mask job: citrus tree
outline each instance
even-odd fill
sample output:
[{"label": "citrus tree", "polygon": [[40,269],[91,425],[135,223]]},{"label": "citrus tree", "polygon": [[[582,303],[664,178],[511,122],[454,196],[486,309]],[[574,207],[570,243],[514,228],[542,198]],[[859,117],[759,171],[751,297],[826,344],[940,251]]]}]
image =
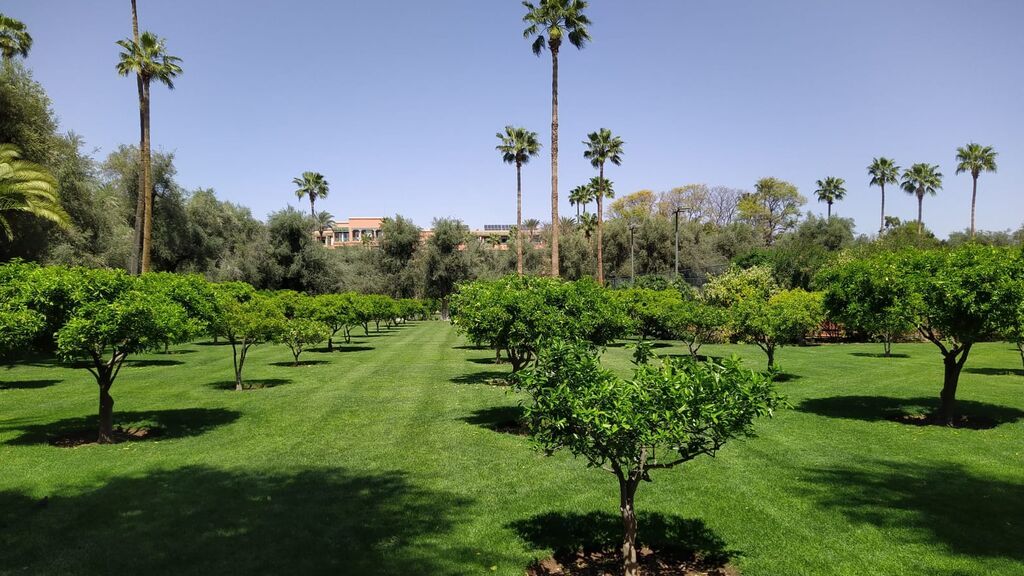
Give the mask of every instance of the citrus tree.
[{"label": "citrus tree", "polygon": [[751,435],[755,418],[771,414],[782,403],[768,377],[742,368],[736,359],[719,362],[698,362],[690,358],[668,359],[660,365],[640,365],[628,381],[601,367],[596,353],[589,346],[556,341],[541,350],[536,368],[523,371],[516,379],[517,386],[531,395],[524,410],[531,435],[548,454],[563,449],[614,475],[619,483],[620,509],[624,527],[622,550],[625,575],[638,575],[635,495],[641,482],[651,481],[650,472],[679,465],[703,455],[713,456],[728,440]]},{"label": "citrus tree", "polygon": [[249,285],[237,281],[215,285],[219,314],[214,325],[214,333],[226,339],[232,347],[235,382],[235,390],[244,390],[243,377],[243,368],[251,347],[260,343],[271,341],[279,334],[286,320],[278,302],[273,297],[258,293]]}]

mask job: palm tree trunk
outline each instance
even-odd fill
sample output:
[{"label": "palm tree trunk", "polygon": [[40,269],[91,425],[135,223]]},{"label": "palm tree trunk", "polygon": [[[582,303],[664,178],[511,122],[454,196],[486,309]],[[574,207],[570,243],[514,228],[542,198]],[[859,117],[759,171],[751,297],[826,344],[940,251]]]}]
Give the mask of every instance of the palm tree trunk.
[{"label": "palm tree trunk", "polygon": [[918,193],[918,216],[917,220],[918,226],[918,233],[920,236],[923,232],[923,221],[922,217],[923,211],[922,207],[923,205],[923,193]]},{"label": "palm tree trunk", "polygon": [[596,196],[597,208],[597,232],[596,236],[597,274],[597,280],[599,285],[604,286],[603,255],[603,206],[604,182],[603,173],[604,165],[602,161],[599,167],[599,180],[601,187],[597,192]]},{"label": "palm tree trunk", "polygon": [[879,234],[884,233],[885,221],[885,188],[883,182],[880,187],[881,187],[881,218],[880,223]]},{"label": "palm tree trunk", "polygon": [[516,162],[517,186],[517,215],[516,226],[517,274],[523,276],[523,248],[522,244],[523,240],[522,227],[522,204],[521,181],[521,162]]},{"label": "palm tree trunk", "polygon": [[[145,188],[140,159],[140,166],[138,182],[138,190],[133,233],[132,250],[129,263],[129,273],[136,274],[140,273],[140,263],[142,248],[142,235],[145,210],[145,199],[142,192]],[[140,105],[140,143],[139,148],[141,157],[143,124],[142,115],[143,85],[141,75],[136,74],[137,88]],[[131,0],[133,39],[137,45],[139,40],[137,7],[136,0]]]},{"label": "palm tree trunk", "polygon": [[144,218],[142,245],[141,273],[149,272],[151,267],[151,254],[153,195],[151,172],[151,144],[150,121],[150,83],[148,79],[143,79],[142,120],[142,165],[143,193],[145,197]]},{"label": "palm tree trunk", "polygon": [[971,218],[970,235],[972,239],[975,237],[975,222],[976,200],[978,174],[972,174],[973,180],[972,196],[971,213]]},{"label": "palm tree trunk", "polygon": [[552,113],[551,136],[551,199],[552,203],[551,210],[551,276],[560,277],[559,252],[558,175],[558,46],[551,46],[552,62]]},{"label": "palm tree trunk", "polygon": [[830,200],[827,204],[827,219],[831,219],[832,202]]}]

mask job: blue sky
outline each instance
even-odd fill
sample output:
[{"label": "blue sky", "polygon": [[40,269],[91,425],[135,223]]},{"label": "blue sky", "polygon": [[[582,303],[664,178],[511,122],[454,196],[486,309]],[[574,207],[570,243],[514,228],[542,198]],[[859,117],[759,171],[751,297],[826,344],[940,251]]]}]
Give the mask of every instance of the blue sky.
[{"label": "blue sky", "polygon": [[[1017,0],[802,0],[593,0],[590,12],[594,42],[582,51],[565,50],[561,62],[560,176],[564,213],[570,213],[566,191],[593,175],[581,143],[587,132],[606,126],[626,140],[624,164],[608,170],[619,195],[645,188],[659,191],[694,181],[749,189],[763,175],[788,179],[811,197],[816,179],[831,175],[847,179],[848,199],[836,207],[839,215],[856,218],[861,233],[877,228],[879,192],[867,186],[865,167],[875,155],[889,155],[905,166],[915,162],[939,163],[947,179],[938,197],[925,199],[925,223],[942,235],[969,225],[970,176],[955,176],[955,147],[974,140],[999,150],[999,173],[981,177],[977,225],[985,229],[1018,228],[1024,221],[1024,47],[1024,3]],[[386,2],[230,0],[139,0],[141,26],[167,38],[170,52],[183,58],[185,72],[173,92],[154,87],[153,136],[156,148],[175,152],[180,182],[187,187],[214,187],[220,197],[250,206],[259,217],[295,201],[290,180],[304,170],[322,171],[331,183],[331,196],[322,206],[338,217],[403,213],[424,226],[437,216],[456,216],[475,227],[514,219],[514,169],[499,162],[494,133],[510,122],[538,131],[546,149],[524,172],[525,214],[542,219],[549,214],[550,57],[535,58],[521,35],[522,8],[517,0],[451,0]],[[99,158],[121,143],[138,142],[135,81],[116,75],[117,39],[130,35],[129,0],[1,0],[0,11],[26,22],[36,41],[27,63],[51,96],[64,129],[80,133]],[[916,215],[916,201],[897,189],[888,192],[887,213],[909,219]],[[807,208],[824,213],[824,206],[810,201]]]}]

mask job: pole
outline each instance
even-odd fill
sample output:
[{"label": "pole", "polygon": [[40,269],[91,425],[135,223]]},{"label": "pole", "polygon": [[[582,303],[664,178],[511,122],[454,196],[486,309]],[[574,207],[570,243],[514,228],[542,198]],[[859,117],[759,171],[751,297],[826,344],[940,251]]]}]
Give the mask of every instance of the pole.
[{"label": "pole", "polygon": [[674,268],[675,278],[678,279],[679,273],[679,214],[681,210],[680,208],[676,208],[673,210],[674,216],[675,246],[675,263]]}]

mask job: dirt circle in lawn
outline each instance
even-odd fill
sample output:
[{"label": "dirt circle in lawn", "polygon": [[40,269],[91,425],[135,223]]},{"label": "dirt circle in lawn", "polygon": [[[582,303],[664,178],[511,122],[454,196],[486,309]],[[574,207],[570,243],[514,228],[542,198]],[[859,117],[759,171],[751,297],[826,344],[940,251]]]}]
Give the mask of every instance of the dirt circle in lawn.
[{"label": "dirt circle in lawn", "polygon": [[[621,574],[623,569],[622,557],[619,550],[582,550],[560,553],[541,561],[536,561],[527,568],[526,576],[609,576]],[[638,552],[639,574],[643,576],[739,576],[740,572],[732,565],[708,560],[692,553],[665,550],[655,551],[648,547],[641,547]]]},{"label": "dirt circle in lawn", "polygon": [[983,430],[992,429],[999,425],[999,422],[991,418],[980,416],[963,415],[955,417],[952,423],[947,423],[935,414],[919,414],[896,413],[887,415],[888,419],[898,423],[916,426],[941,426],[962,429]]},{"label": "dirt circle in lawn", "polygon": [[[65,448],[73,448],[81,446],[97,444],[98,434],[96,429],[71,431],[54,437],[49,440],[50,445]],[[126,428],[118,426],[114,428],[112,434],[114,444],[119,443],[146,440],[158,437],[163,435],[163,429],[156,427],[132,427]]]}]

